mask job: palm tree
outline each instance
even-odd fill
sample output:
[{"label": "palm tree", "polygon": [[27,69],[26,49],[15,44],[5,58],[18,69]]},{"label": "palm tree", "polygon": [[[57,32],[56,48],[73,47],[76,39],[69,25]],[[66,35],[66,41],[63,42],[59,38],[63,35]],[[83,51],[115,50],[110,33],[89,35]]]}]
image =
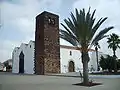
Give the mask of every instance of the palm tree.
[{"label": "palm tree", "polygon": [[[120,46],[120,41],[119,36],[113,33],[109,36],[111,37],[108,37],[108,41],[107,41],[109,45],[108,48],[111,48],[113,51],[113,56],[116,60],[117,55],[116,57],[116,52],[117,48],[120,48],[119,44]],[[114,72],[117,72],[117,64],[115,59],[114,64]]]},{"label": "palm tree", "polygon": [[97,66],[97,71],[101,70],[100,69],[99,65],[98,61],[99,63],[98,58],[98,48],[100,48],[100,46],[97,41],[94,45],[96,53]]},{"label": "palm tree", "polygon": [[72,44],[73,46],[77,46],[80,49],[81,55],[83,66],[83,84],[87,85],[89,83],[88,74],[88,63],[90,59],[89,60],[89,56],[88,52],[91,47],[97,42],[103,38],[107,36],[103,34],[105,34],[111,29],[114,27],[109,27],[102,30],[96,35],[97,36],[93,38],[93,37],[95,34],[95,33],[101,25],[107,18],[108,17],[102,18],[95,24],[95,22],[94,24],[95,20],[94,15],[96,10],[95,9],[91,15],[90,12],[90,7],[87,13],[85,13],[85,9],[77,11],[79,10],[75,9],[75,11],[76,15],[74,15],[71,11],[71,20],[70,18],[66,19],[64,19],[64,21],[66,25],[65,25],[61,23],[61,25],[66,29],[64,30],[60,30],[60,37],[65,40]]}]

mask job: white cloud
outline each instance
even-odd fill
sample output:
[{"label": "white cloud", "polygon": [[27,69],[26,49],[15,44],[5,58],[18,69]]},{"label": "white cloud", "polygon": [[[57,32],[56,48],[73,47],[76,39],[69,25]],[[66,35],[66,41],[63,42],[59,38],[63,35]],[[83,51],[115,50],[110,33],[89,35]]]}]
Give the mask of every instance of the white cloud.
[{"label": "white cloud", "polygon": [[[61,4],[61,0],[54,0],[56,1],[52,0],[17,0],[19,1],[15,1],[15,3],[11,1],[12,2],[3,1],[1,4],[1,22],[0,22],[2,26],[3,31],[10,31],[5,33],[9,33],[11,34],[13,33],[9,30],[3,30],[7,28],[12,29],[11,27],[19,32],[21,32],[22,36],[24,35],[25,38],[22,41],[22,39],[17,41],[9,40],[1,40],[0,38],[0,42],[2,43],[0,47],[0,55],[2,55],[2,58],[1,56],[0,61],[3,61],[7,59],[11,58],[11,53],[14,47],[16,46],[20,46],[20,45],[22,42],[27,43],[30,41],[28,40],[34,40],[35,28],[35,17],[43,11],[45,10],[50,11],[52,11],[58,13],[58,12],[60,8],[59,8]],[[16,38],[17,34],[13,37]],[[6,35],[2,35],[5,36],[6,38]]]},{"label": "white cloud", "polygon": [[1,21],[1,22],[4,27],[4,24],[11,23],[15,26],[13,27],[21,28],[17,30],[21,30],[23,31],[25,29],[32,31],[33,31],[35,27],[34,28],[35,24],[35,18],[37,15],[38,14],[42,12],[40,11],[49,10],[55,12],[59,11],[59,8],[61,4],[61,0],[55,0],[53,3],[53,0],[19,0],[21,1],[17,4],[15,4],[7,2],[3,2],[1,5],[1,18],[2,16]]},{"label": "white cloud", "polygon": [[23,40],[16,41],[8,40],[0,40],[0,42],[2,42],[0,45],[0,53],[1,57],[0,58],[0,62],[2,62],[8,59],[12,58],[12,52],[15,47],[19,47],[21,44],[22,43],[29,43],[30,40],[34,40],[32,41],[36,40],[34,39],[34,35],[30,36],[25,36],[27,37]]},{"label": "white cloud", "polygon": [[16,23],[16,25],[19,29],[21,31],[24,33],[28,34],[34,31],[35,31],[35,20],[33,20],[26,18],[19,18],[14,22],[14,26]]},{"label": "white cloud", "polygon": [[1,57],[0,58],[0,62],[2,62],[10,58],[11,58],[12,52],[11,52],[14,48],[14,47],[18,46],[19,42],[12,41],[6,40],[7,41],[1,40],[2,43],[0,45],[0,53]]},{"label": "white cloud", "polygon": [[[115,26],[114,32],[115,31],[117,31],[117,33],[120,29],[120,22],[119,24],[120,19],[119,14],[120,16],[120,9],[119,11],[120,5],[120,4],[119,0],[78,0],[73,4],[73,8],[76,8],[80,9],[85,8],[85,10],[88,10],[89,7],[91,7],[92,12],[95,8],[96,10],[96,15],[95,15],[97,19],[101,18],[102,17],[108,17],[108,18],[104,24],[103,24],[102,28],[108,26],[112,25]],[[120,35],[120,32],[119,33]]]}]

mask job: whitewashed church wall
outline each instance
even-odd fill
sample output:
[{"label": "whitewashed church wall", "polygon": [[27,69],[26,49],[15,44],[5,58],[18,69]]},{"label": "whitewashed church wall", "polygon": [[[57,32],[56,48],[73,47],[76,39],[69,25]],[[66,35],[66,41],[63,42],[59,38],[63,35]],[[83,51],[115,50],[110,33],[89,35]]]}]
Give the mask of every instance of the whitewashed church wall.
[{"label": "whitewashed church wall", "polygon": [[[60,48],[60,54],[61,68],[61,73],[64,73],[69,72],[68,69],[69,65],[69,61],[73,61],[75,65],[75,72],[79,72],[77,71],[82,70],[81,56],[79,51],[78,50],[74,50],[62,48]],[[72,53],[72,55],[70,55],[70,50]]]},{"label": "whitewashed church wall", "polygon": [[19,55],[19,49],[17,48],[15,48],[12,54],[12,58],[13,62],[12,67],[12,73],[18,73],[19,71],[19,57],[18,59]]},{"label": "whitewashed church wall", "polygon": [[26,49],[26,57],[24,65],[25,67],[25,73],[30,74],[34,74],[34,43],[31,41],[30,41]]},{"label": "whitewashed church wall", "polygon": [[[22,44],[21,45],[19,49],[17,48],[14,49],[12,57],[13,59],[13,65],[12,72],[15,73],[19,73],[19,56],[22,50],[24,54],[24,73],[30,74],[34,74],[34,42],[32,41],[30,41],[28,45]],[[69,65],[69,61],[73,61],[75,65],[75,72],[78,72],[80,70],[82,72],[83,67],[81,59],[81,55],[80,51],[71,49],[64,48],[60,48],[60,63],[61,73],[64,73],[69,72],[68,69]],[[89,71],[91,67],[92,64],[93,66],[93,67],[96,71],[97,69],[96,55],[95,51],[91,51],[90,53],[89,51],[90,60],[88,64]],[[98,55],[100,60],[101,55],[105,56],[104,54],[99,52]],[[70,51],[72,52],[70,56]]]},{"label": "whitewashed church wall", "polygon": [[[60,52],[61,64],[61,73],[65,73],[68,72],[68,68],[69,64],[68,66],[70,60],[74,61],[75,65],[75,72],[78,72],[80,69],[81,73],[83,69],[82,59],[81,58],[81,54],[78,50],[74,50],[62,48],[60,48]],[[97,69],[97,65],[96,56],[96,52],[94,51],[90,51],[89,54],[90,60],[88,64],[88,68],[90,71],[91,68],[91,64],[96,72]],[[102,54],[103,56],[103,53],[99,52],[98,53],[98,58],[100,62],[100,58]],[[70,51],[72,51],[72,55],[70,55]]]},{"label": "whitewashed church wall", "polygon": [[26,45],[22,43],[19,48],[19,49],[14,48],[16,49],[13,51],[13,67],[12,72],[15,73],[19,73],[19,56],[21,52],[22,50],[24,54],[24,69],[25,71],[27,66],[25,65],[25,61],[27,57],[26,55],[26,51],[27,45]]},{"label": "whitewashed church wall", "polygon": [[89,61],[88,65],[89,71],[91,68],[91,64],[92,66],[94,69],[95,70],[97,70],[97,64],[96,59],[96,55],[95,51],[90,51],[92,52],[89,52],[90,61]]},{"label": "whitewashed church wall", "polygon": [[[90,55],[90,59],[89,66],[90,69],[92,64],[94,69],[96,72],[97,70],[97,63],[96,52],[94,51],[92,51]],[[101,55],[105,57],[106,57],[106,54],[101,53],[103,52],[98,52],[98,63],[100,60]]]},{"label": "whitewashed church wall", "polygon": [[[27,61],[26,63],[27,57],[26,53],[29,53],[25,50],[27,50],[27,45],[23,44],[21,44],[19,51],[19,56],[22,51],[24,55],[24,73],[26,73],[27,65],[26,66]],[[19,63],[19,62],[18,61],[18,63]]]}]

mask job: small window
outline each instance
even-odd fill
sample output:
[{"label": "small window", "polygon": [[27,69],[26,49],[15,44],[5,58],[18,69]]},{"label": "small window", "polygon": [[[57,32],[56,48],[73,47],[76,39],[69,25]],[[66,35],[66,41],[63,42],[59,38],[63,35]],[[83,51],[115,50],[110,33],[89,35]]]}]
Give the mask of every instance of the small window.
[{"label": "small window", "polygon": [[49,16],[48,21],[49,25],[51,22],[51,18]]},{"label": "small window", "polygon": [[55,19],[52,19],[51,21],[53,26],[55,23]]},{"label": "small window", "polygon": [[72,56],[72,51],[70,51],[70,56]]},{"label": "small window", "polygon": [[53,25],[55,25],[55,19],[50,17],[48,19],[48,24]]},{"label": "small window", "polygon": [[30,47],[31,49],[31,44]]}]

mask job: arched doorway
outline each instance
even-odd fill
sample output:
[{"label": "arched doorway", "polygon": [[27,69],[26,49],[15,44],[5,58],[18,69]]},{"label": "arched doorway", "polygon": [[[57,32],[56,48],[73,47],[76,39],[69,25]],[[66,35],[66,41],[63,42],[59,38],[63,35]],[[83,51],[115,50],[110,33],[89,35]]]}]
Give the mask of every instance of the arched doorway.
[{"label": "arched doorway", "polygon": [[24,73],[24,55],[22,51],[21,52],[19,56],[19,73]]},{"label": "arched doorway", "polygon": [[71,72],[75,72],[75,66],[73,61],[70,61],[69,64],[68,71]]}]

